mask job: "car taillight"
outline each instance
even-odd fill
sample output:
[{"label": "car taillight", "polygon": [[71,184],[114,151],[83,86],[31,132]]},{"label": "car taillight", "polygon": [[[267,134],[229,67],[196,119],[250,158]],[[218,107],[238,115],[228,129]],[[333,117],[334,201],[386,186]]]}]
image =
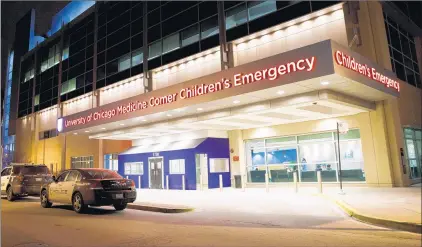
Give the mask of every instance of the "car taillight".
[{"label": "car taillight", "polygon": [[131,188],[134,189],[136,188],[135,182],[132,180],[131,181]]},{"label": "car taillight", "polygon": [[103,189],[102,185],[100,181],[91,181],[89,182],[90,186],[90,189]]}]

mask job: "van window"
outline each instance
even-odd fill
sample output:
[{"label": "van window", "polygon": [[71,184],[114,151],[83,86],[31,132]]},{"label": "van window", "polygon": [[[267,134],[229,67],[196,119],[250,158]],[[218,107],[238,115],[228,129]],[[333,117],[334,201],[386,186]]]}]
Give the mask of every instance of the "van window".
[{"label": "van window", "polygon": [[24,175],[37,175],[46,174],[50,174],[50,173],[49,169],[45,166],[25,166],[21,168],[21,174]]}]

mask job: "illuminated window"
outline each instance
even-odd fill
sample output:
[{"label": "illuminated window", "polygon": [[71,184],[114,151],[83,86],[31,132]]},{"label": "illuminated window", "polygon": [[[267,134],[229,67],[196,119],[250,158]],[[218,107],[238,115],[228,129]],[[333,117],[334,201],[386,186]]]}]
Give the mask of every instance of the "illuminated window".
[{"label": "illuminated window", "polygon": [[218,173],[229,172],[229,159],[225,158],[212,158],[214,159],[209,159],[210,161],[210,172],[213,173]]},{"label": "illuminated window", "polygon": [[161,40],[155,42],[150,45],[149,46],[149,59],[151,59],[161,55],[162,53],[162,47]]},{"label": "illuminated window", "polygon": [[38,94],[39,95],[35,95],[34,102],[34,106],[39,105],[39,101],[40,95]]},{"label": "illuminated window", "polygon": [[175,33],[175,34],[169,36],[163,39],[163,53],[166,53],[177,49],[180,48],[180,37],[179,33]]},{"label": "illuminated window", "polygon": [[246,3],[248,3],[248,12],[249,20],[253,20],[272,12],[274,12],[277,10],[276,1],[251,1]]},{"label": "illuminated window", "polygon": [[226,12],[226,28],[227,30],[240,25],[247,22],[247,15],[246,4],[241,4],[227,11]]},{"label": "illuminated window", "polygon": [[93,168],[94,164],[94,161],[93,156],[81,156],[79,157],[71,157],[71,167],[72,169],[83,168]]},{"label": "illuminated window", "polygon": [[141,48],[133,52],[132,53],[132,66],[135,66],[139,64],[143,63],[143,55],[142,48]]},{"label": "illuminated window", "polygon": [[195,42],[199,41],[199,34],[198,25],[194,25],[186,29],[181,32],[181,38],[182,46],[186,46]]},{"label": "illuminated window", "polygon": [[105,155],[104,156],[104,168],[116,171],[118,171],[118,155],[116,154],[107,154]]},{"label": "illuminated window", "polygon": [[127,175],[143,175],[143,162],[128,162],[124,163],[124,174]]},{"label": "illuminated window", "polygon": [[169,162],[169,166],[170,174],[185,174],[185,160],[183,159],[178,159],[174,160],[170,160]]},{"label": "illuminated window", "polygon": [[69,80],[63,83],[62,82],[61,91],[61,95],[68,93],[72,91],[76,90],[76,78],[73,78]]}]

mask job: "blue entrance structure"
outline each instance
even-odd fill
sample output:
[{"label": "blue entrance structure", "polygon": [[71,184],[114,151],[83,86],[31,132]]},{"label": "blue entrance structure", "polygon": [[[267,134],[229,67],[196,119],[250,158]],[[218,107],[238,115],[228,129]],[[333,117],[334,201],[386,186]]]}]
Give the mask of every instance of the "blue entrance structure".
[{"label": "blue entrance structure", "polygon": [[[208,138],[198,139],[165,143],[161,143],[144,146],[134,146],[118,155],[118,173],[123,176],[135,181],[137,189],[141,181],[141,188],[151,188],[162,189],[167,188],[166,179],[168,175],[169,189],[183,189],[183,178],[185,179],[185,190],[196,190],[201,181],[206,188],[219,188],[219,176],[222,175],[222,181],[223,187],[231,187],[231,182],[229,140],[226,138]],[[199,178],[202,171],[202,180]]]}]

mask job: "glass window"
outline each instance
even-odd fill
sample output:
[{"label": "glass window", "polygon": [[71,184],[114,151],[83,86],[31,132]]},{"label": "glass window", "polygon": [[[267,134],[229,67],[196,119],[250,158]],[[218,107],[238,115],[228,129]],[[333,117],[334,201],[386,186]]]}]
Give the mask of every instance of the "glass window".
[{"label": "glass window", "polygon": [[130,68],[131,64],[129,63],[131,63],[131,59],[130,54],[128,54],[124,56],[120,58],[119,57],[118,66],[118,71],[122,71]]},{"label": "glass window", "polygon": [[160,40],[156,42],[155,42],[150,45],[149,46],[149,59],[151,59],[161,55],[162,51],[161,40]]},{"label": "glass window", "polygon": [[143,55],[142,48],[137,50],[132,53],[132,66],[135,66],[139,64],[143,63]]},{"label": "glass window", "polygon": [[247,19],[247,15],[246,4],[241,4],[231,9],[226,12],[226,30],[230,29],[239,25],[246,23]]},{"label": "glass window", "polygon": [[169,163],[170,170],[170,174],[185,174],[185,160],[183,159],[179,159],[175,160],[170,160]]},{"label": "glass window", "polygon": [[248,12],[249,20],[253,20],[258,18],[269,13],[274,12],[278,9],[277,8],[276,1],[250,1],[252,2],[248,2]]},{"label": "glass window", "polygon": [[67,183],[67,181],[72,182],[77,180],[79,173],[78,171],[70,171],[68,176],[67,176],[65,180]]},{"label": "glass window", "polygon": [[125,164],[124,162],[124,167],[125,175],[143,175],[143,162],[126,162]]},{"label": "glass window", "polygon": [[288,137],[282,137],[270,139],[266,139],[265,141],[265,145],[268,147],[272,146],[276,146],[285,145],[291,143],[296,143],[296,138],[295,136],[292,136]]},{"label": "glass window", "polygon": [[210,37],[219,33],[218,23],[218,19],[217,16],[210,18],[200,23],[201,31],[201,39],[206,39],[204,38]]},{"label": "glass window", "polygon": [[94,163],[93,158],[93,156],[83,156],[81,157],[71,157],[71,167],[72,169],[79,168],[93,168]]},{"label": "glass window", "polygon": [[69,172],[68,171],[64,171],[66,172],[61,173],[57,179],[58,182],[63,182],[64,181],[66,177]]},{"label": "glass window", "polygon": [[186,46],[195,42],[199,41],[199,34],[198,25],[194,25],[182,31],[181,33],[182,39],[181,37],[182,42],[182,46]]},{"label": "glass window", "polygon": [[218,173],[229,172],[229,159],[225,158],[213,158],[208,160],[210,160],[210,172],[213,173]]},{"label": "glass window", "polygon": [[180,48],[180,37],[179,33],[175,33],[175,34],[169,36],[163,39],[163,53],[166,53],[177,49]]},{"label": "glass window", "polygon": [[38,94],[39,95],[35,95],[34,102],[34,106],[39,105],[39,103],[40,95]]},{"label": "glass window", "polygon": [[65,47],[67,48],[64,48],[62,56],[62,60],[68,59],[69,55],[69,47]]},{"label": "glass window", "polygon": [[298,139],[299,143],[302,142],[314,141],[318,141],[333,140],[332,133],[330,132],[325,132],[327,133],[322,133],[306,135],[298,136]]},{"label": "glass window", "polygon": [[[346,133],[345,134],[341,133],[340,134],[340,140],[358,139],[360,139],[360,131],[357,129],[352,129],[354,130],[350,130]],[[334,137],[336,141],[337,139],[337,134],[338,133],[334,132]]]}]

